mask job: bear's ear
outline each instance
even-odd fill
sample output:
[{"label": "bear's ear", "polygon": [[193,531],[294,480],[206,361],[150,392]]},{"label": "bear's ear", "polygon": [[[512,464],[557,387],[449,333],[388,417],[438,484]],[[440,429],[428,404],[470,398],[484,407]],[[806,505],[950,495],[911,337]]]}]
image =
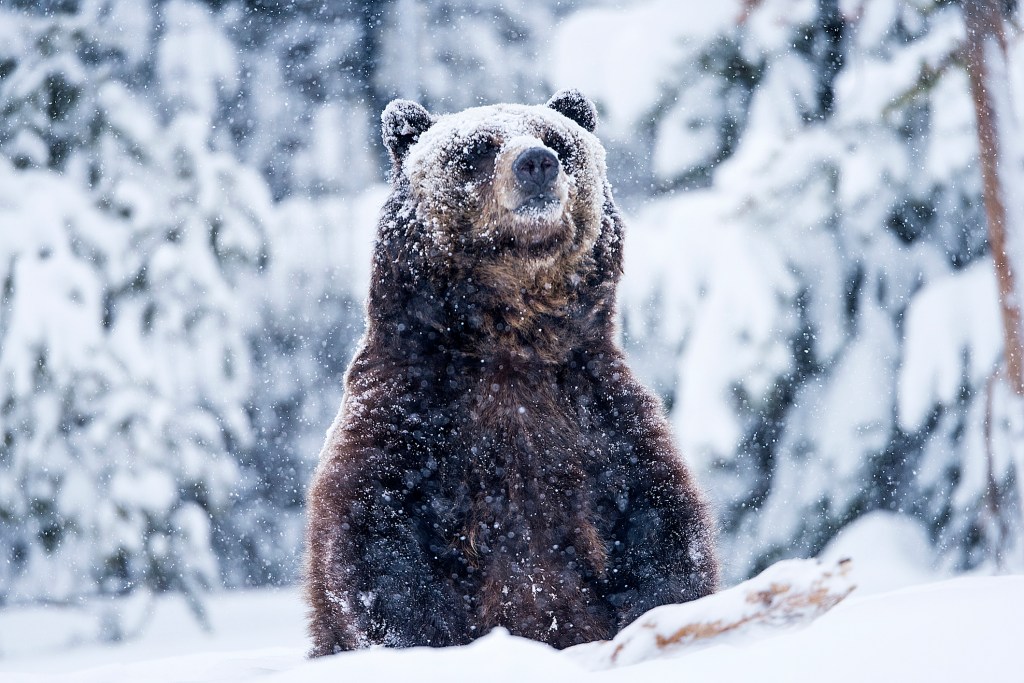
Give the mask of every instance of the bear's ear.
[{"label": "bear's ear", "polygon": [[564,89],[555,93],[547,103],[549,107],[575,122],[589,132],[594,132],[597,124],[597,111],[595,105],[577,89]]},{"label": "bear's ear", "polygon": [[390,102],[385,108],[381,115],[382,127],[382,139],[394,163],[400,165],[410,147],[418,140],[420,135],[433,125],[434,119],[424,107],[417,103],[407,100],[397,99]]}]

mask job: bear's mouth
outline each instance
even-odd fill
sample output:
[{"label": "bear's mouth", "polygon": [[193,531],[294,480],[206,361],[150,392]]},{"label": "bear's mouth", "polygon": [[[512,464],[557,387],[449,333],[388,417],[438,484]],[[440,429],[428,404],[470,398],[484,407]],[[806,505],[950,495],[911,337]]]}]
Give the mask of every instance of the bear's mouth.
[{"label": "bear's mouth", "polygon": [[542,192],[523,199],[512,213],[515,218],[513,224],[514,242],[533,251],[538,249],[547,250],[561,243],[568,236],[565,212],[566,206],[562,197],[552,192]]},{"label": "bear's mouth", "polygon": [[561,213],[562,203],[561,198],[550,192],[544,192],[529,197],[522,201],[515,210],[515,213],[525,218],[544,219],[552,219],[557,217]]}]

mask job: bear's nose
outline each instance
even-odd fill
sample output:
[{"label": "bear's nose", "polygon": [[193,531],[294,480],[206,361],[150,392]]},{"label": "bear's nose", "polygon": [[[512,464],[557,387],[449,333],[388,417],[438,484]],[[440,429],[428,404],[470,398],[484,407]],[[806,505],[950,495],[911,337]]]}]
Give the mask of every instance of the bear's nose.
[{"label": "bear's nose", "polygon": [[559,174],[559,162],[556,156],[549,150],[539,147],[534,147],[521,152],[513,164],[513,170],[516,178],[522,189],[532,195],[541,193],[550,188]]}]

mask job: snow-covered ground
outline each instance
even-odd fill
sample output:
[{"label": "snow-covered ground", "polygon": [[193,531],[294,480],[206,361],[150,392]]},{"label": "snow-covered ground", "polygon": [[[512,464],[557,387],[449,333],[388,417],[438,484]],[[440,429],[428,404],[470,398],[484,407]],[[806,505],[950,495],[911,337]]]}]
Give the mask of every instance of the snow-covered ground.
[{"label": "snow-covered ground", "polygon": [[848,527],[822,555],[828,560],[849,556],[854,560],[853,579],[859,586],[849,598],[809,625],[752,631],[714,639],[713,644],[616,668],[600,668],[599,657],[584,650],[569,654],[497,631],[466,647],[442,649],[368,650],[306,662],[303,607],[296,590],[227,593],[210,601],[209,612],[212,633],[203,633],[180,599],[160,600],[142,637],[116,646],[74,646],[73,639],[84,637],[84,622],[77,624],[54,609],[13,610],[0,614],[0,643],[7,658],[0,660],[0,680],[93,683],[113,681],[198,682],[254,681],[280,682],[437,680],[544,681],[726,680],[791,681],[914,681],[1019,680],[1019,613],[1024,604],[1024,576],[963,576],[947,579],[927,565],[927,546],[921,530],[908,520],[877,512]]}]

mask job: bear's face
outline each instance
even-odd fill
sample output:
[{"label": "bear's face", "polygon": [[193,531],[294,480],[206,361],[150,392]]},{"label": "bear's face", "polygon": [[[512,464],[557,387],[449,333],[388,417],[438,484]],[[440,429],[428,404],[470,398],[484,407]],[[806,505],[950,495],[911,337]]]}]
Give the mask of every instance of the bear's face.
[{"label": "bear's face", "polygon": [[389,104],[382,116],[384,142],[392,157],[392,191],[382,213],[375,249],[367,312],[371,332],[380,334],[401,358],[433,348],[455,349],[474,357],[530,357],[545,362],[563,363],[569,349],[613,336],[615,288],[621,271],[621,223],[606,176],[604,150],[593,134],[597,117],[593,105],[576,91],[562,91],[545,106],[493,105],[435,118],[420,105],[400,99]]},{"label": "bear's face", "polygon": [[384,138],[394,162],[393,179],[396,188],[408,188],[408,209],[439,252],[457,258],[462,254],[482,262],[512,262],[527,270],[551,264],[572,254],[586,255],[600,236],[604,206],[608,195],[603,148],[592,133],[596,120],[592,104],[576,92],[568,91],[555,96],[547,106],[498,105],[475,108],[435,119],[420,106],[406,101],[394,101],[384,112]]}]

